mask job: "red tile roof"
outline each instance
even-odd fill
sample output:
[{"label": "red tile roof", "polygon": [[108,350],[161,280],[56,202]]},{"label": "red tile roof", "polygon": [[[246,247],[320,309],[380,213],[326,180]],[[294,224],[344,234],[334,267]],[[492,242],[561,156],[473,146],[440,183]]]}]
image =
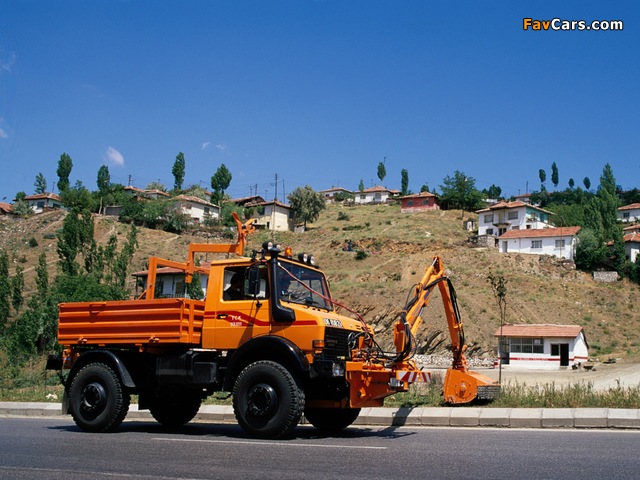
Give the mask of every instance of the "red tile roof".
[{"label": "red tile roof", "polygon": [[619,211],[625,210],[640,209],[640,203],[635,203],[631,204],[624,206],[618,208]]},{"label": "red tile roof", "polygon": [[624,235],[624,241],[625,243],[630,242],[640,243],[640,233],[634,231],[634,232]]},{"label": "red tile roof", "polygon": [[411,199],[416,198],[424,198],[433,197],[437,198],[437,195],[434,194],[429,192],[419,192],[421,193],[406,195],[400,198],[404,199],[408,199],[407,198]]},{"label": "red tile roof", "polygon": [[581,227],[577,226],[573,226],[569,227],[561,227],[537,229],[509,230],[500,236],[499,239],[522,238],[530,238],[574,236],[580,231]]},{"label": "red tile roof", "polygon": [[508,324],[502,326],[502,333],[499,327],[494,335],[499,338],[499,336],[510,337],[552,338],[574,338],[584,331],[583,327],[576,325],[531,324]]},{"label": "red tile roof", "polygon": [[474,213],[481,213],[495,210],[504,209],[511,209],[515,208],[526,207],[530,209],[535,209],[542,212],[553,215],[554,213],[535,206],[521,201],[517,201],[511,202],[501,201],[496,204],[484,209],[478,210]]}]

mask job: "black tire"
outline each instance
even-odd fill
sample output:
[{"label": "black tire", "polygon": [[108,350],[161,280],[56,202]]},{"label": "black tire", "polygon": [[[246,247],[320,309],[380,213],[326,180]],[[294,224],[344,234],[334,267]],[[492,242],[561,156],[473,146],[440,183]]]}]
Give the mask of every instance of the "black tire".
[{"label": "black tire", "polygon": [[130,400],[130,395],[124,388],[117,374],[107,365],[100,363],[91,363],[80,369],[73,379],[69,389],[69,397],[71,414],[76,424],[85,431],[102,433],[113,431],[119,426],[126,416],[129,408]]},{"label": "black tire", "polygon": [[258,361],[248,366],[241,372],[236,381],[233,392],[233,401],[234,413],[239,424],[245,431],[255,437],[276,439],[290,435],[299,423],[304,409],[304,394],[289,371],[280,364],[270,361]]},{"label": "black tire", "polygon": [[166,427],[173,428],[179,427],[191,421],[196,415],[200,408],[202,400],[198,394],[190,393],[178,396],[169,394],[155,398],[149,406],[150,412],[156,421]]},{"label": "black tire", "polygon": [[334,408],[305,408],[305,417],[309,423],[321,431],[330,432],[336,432],[344,429],[351,425],[356,420],[360,413],[361,409],[359,408],[338,409]]}]

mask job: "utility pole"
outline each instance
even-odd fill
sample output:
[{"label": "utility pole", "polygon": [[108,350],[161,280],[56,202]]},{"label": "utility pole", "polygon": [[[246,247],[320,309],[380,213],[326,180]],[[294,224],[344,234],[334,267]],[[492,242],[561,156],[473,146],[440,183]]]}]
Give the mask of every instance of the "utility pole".
[{"label": "utility pole", "polygon": [[278,193],[278,176],[276,172],[275,177],[275,192],[274,201],[277,201]]}]

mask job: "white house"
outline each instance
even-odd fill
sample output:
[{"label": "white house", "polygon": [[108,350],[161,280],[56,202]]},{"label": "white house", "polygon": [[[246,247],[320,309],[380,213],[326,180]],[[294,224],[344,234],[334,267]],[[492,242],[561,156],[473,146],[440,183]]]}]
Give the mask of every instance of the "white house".
[{"label": "white house", "polygon": [[502,346],[500,355],[502,364],[529,369],[546,369],[550,370],[576,366],[588,360],[588,346],[583,327],[575,325],[526,324],[507,324],[498,329],[495,334]]},{"label": "white house", "polygon": [[60,198],[57,194],[51,193],[43,193],[23,197],[25,202],[26,201],[34,213],[41,213],[47,209],[56,209],[62,207],[62,203]]},{"label": "white house", "polygon": [[617,217],[619,221],[626,222],[640,222],[640,203],[634,203],[629,205],[624,206],[617,209]]},{"label": "white house", "polygon": [[180,208],[183,213],[190,216],[196,223],[202,223],[206,218],[217,219],[220,215],[220,207],[212,203],[195,196],[183,195],[178,195],[173,200],[177,208]]},{"label": "white house", "polygon": [[374,187],[360,191],[354,192],[354,203],[358,204],[385,203],[393,195],[392,191],[381,186],[374,186]]},{"label": "white house", "polygon": [[579,225],[578,226],[562,227],[522,230],[510,230],[498,237],[500,252],[505,253],[519,253],[528,254],[549,255],[570,260],[574,259],[577,238],[576,236],[580,229]]},{"label": "white house", "polygon": [[293,231],[295,226],[293,219],[293,213],[289,205],[284,204],[274,199],[273,201],[263,202],[252,204],[248,204],[247,207],[254,207],[254,212],[249,216],[256,219],[253,225],[259,228],[263,228],[267,230],[284,231]]},{"label": "white house", "polygon": [[327,204],[332,203],[336,201],[336,196],[341,197],[353,196],[355,192],[353,192],[341,187],[334,187],[324,190],[320,190],[319,193],[323,195]]},{"label": "white house", "polygon": [[521,201],[511,202],[502,201],[487,208],[476,211],[479,216],[478,221],[478,235],[490,235],[499,236],[506,232],[511,230],[540,229],[550,226],[550,217],[553,213]]},{"label": "white house", "polygon": [[624,237],[626,257],[632,262],[636,262],[636,259],[640,250],[640,225],[633,225],[635,226],[626,227],[624,230]]}]

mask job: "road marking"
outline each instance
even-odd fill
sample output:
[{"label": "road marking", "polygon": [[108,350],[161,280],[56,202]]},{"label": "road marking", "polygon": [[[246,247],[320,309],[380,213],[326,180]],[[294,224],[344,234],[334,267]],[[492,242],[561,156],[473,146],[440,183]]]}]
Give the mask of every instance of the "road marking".
[{"label": "road marking", "polygon": [[347,449],[383,450],[387,450],[387,447],[371,446],[365,446],[335,445],[296,443],[290,443],[285,441],[279,442],[255,441],[214,440],[202,439],[185,439],[171,438],[155,437],[151,440],[161,441],[180,442],[192,442],[230,444],[253,445],[260,445],[271,446],[276,445],[283,446],[281,445],[300,447],[326,448]]}]

